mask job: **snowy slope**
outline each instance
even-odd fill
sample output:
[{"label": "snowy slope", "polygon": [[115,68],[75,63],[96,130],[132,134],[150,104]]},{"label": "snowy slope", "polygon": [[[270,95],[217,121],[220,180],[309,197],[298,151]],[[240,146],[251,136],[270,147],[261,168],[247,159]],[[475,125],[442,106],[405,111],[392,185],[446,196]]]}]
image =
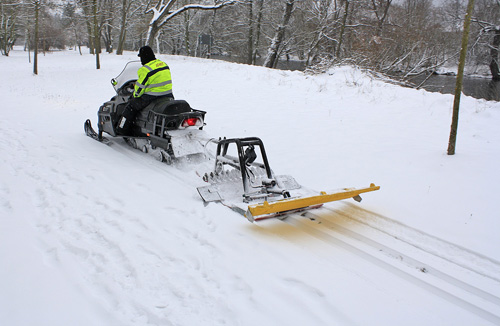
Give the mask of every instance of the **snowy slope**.
[{"label": "snowy slope", "polygon": [[9,57],[0,57],[0,70],[3,76],[0,136],[0,325],[464,325],[488,325],[500,323],[500,224],[496,201],[500,176],[497,165],[500,158],[500,104],[463,97],[456,156],[446,155],[453,96],[401,88],[374,80],[351,68],[343,67],[319,76],[192,58],[160,55],[172,69],[175,97],[188,100],[193,107],[208,111],[206,131],[211,135],[233,137],[257,136],[263,139],[274,171],[293,175],[300,183],[319,190],[368,185],[371,181],[382,187],[380,191],[364,195],[364,201],[333,203],[306,215],[254,224],[224,207],[211,204],[205,208],[194,187],[204,184],[194,173],[205,166],[167,166],[120,142],[108,148],[83,135],[83,122],[90,117],[95,125],[97,108],[114,94],[108,81],[119,73],[127,60],[136,60],[136,54],[102,56],[102,69],[96,70],[93,56],[67,51],[40,56],[39,75],[33,77],[26,53],[16,49]]}]

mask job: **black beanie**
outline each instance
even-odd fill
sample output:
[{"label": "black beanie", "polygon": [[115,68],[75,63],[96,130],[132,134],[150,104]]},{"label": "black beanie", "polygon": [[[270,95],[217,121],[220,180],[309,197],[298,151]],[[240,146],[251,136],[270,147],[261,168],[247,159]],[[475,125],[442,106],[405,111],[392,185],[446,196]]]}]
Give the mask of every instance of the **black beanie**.
[{"label": "black beanie", "polygon": [[141,63],[144,65],[151,61],[156,59],[153,51],[150,46],[144,46],[140,48],[138,55],[141,59]]}]

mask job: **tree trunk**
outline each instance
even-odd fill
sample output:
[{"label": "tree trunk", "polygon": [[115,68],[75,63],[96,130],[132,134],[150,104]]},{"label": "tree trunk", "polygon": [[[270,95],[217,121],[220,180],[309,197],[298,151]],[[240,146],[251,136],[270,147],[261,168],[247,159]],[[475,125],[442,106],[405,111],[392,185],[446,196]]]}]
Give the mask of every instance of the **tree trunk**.
[{"label": "tree trunk", "polygon": [[17,5],[11,7],[12,9],[4,11],[5,7],[1,3],[0,8],[1,13],[0,18],[0,51],[3,55],[8,56],[14,45],[17,37],[16,33],[17,17],[19,9]]},{"label": "tree trunk", "polygon": [[190,56],[191,56],[190,36],[190,18],[189,11],[184,13],[184,22],[185,32],[184,36],[185,50],[187,55]]},{"label": "tree trunk", "polygon": [[490,70],[492,75],[492,79],[496,81],[500,81],[500,80],[499,57],[498,59],[500,44],[500,27],[496,27],[494,30],[494,34],[493,41],[491,45],[491,48],[490,53],[491,57]]},{"label": "tree trunk", "polygon": [[114,16],[115,4],[115,0],[101,0],[100,28],[101,34],[100,32],[100,37],[102,37],[107,53],[112,53],[114,49],[113,46],[113,38],[114,34],[113,32],[114,26],[114,22],[115,14]]},{"label": "tree trunk", "polygon": [[253,28],[254,23],[253,18],[253,2],[254,1],[250,0],[248,2],[248,26],[247,47],[247,56],[246,63],[248,64],[252,64],[253,58],[253,37],[254,33]]},{"label": "tree trunk", "polygon": [[31,33],[29,28],[27,28],[25,32],[25,51],[27,45],[28,55],[29,63],[31,63],[31,48],[30,39]]},{"label": "tree trunk", "polygon": [[258,0],[258,12],[256,24],[255,29],[255,40],[253,48],[252,59],[252,64],[254,64],[255,66],[256,60],[261,32],[261,24],[263,13],[263,0]]},{"label": "tree trunk", "polygon": [[268,52],[263,66],[270,68],[274,67],[277,61],[278,56],[279,48],[282,44],[285,33],[286,28],[292,15],[294,3],[295,0],[287,0],[285,7],[285,10],[283,16],[282,23],[278,27],[275,33],[275,35],[268,50]]},{"label": "tree trunk", "polygon": [[306,67],[310,65],[313,60],[317,57],[318,53],[317,49],[319,46],[325,35],[325,32],[327,29],[329,14],[331,4],[331,0],[324,0],[320,2],[319,10],[317,14],[318,18],[318,25],[317,29],[313,33],[313,37],[306,51],[306,58],[305,63]]},{"label": "tree trunk", "polygon": [[159,28],[156,20],[150,24],[147,34],[145,45],[153,46],[152,42],[156,39],[157,33],[159,32]]},{"label": "tree trunk", "polygon": [[75,40],[76,40],[80,56],[81,54],[82,56],[81,44],[80,39],[79,39],[76,27],[75,28]]},{"label": "tree trunk", "polygon": [[345,28],[347,21],[349,6],[349,0],[346,0],[345,3],[345,11],[344,13],[343,20],[340,32],[339,39],[337,46],[337,49],[335,55],[338,59],[339,58],[344,34]]},{"label": "tree trunk", "polygon": [[122,3],[122,11],[121,22],[119,39],[116,54],[118,55],[122,55],[123,53],[125,40],[126,38],[126,28],[127,6],[127,0],[123,0]]},{"label": "tree trunk", "polygon": [[100,69],[100,56],[99,58],[100,52],[100,38],[99,36],[100,32],[97,17],[97,0],[93,0],[93,15],[94,35],[94,49],[96,57],[96,69]]},{"label": "tree trunk", "polygon": [[458,69],[455,92],[452,121],[447,155],[454,155],[455,153],[456,142],[458,126],[459,112],[460,100],[462,89],[462,84],[467,51],[468,40],[469,34],[470,24],[472,12],[474,5],[474,0],[469,0],[468,3],[467,12],[464,21],[464,26],[461,49]]},{"label": "tree trunk", "polygon": [[388,12],[392,2],[392,0],[385,0],[378,3],[374,0],[372,0],[372,2],[373,10],[375,14],[377,19],[377,23],[376,36],[380,37],[382,34],[385,21],[388,17]]},{"label": "tree trunk", "polygon": [[79,2],[81,6],[84,13],[85,19],[85,23],[87,30],[88,42],[88,46],[90,54],[94,54],[94,35],[92,31],[92,26],[91,17],[92,17],[90,8],[90,0],[80,0]]},{"label": "tree trunk", "polygon": [[35,0],[34,4],[35,6],[35,21],[34,42],[34,57],[33,72],[36,76],[38,73],[38,44],[39,24],[39,18],[40,4],[40,0]]},{"label": "tree trunk", "polygon": [[108,53],[112,53],[113,51],[113,42],[111,26],[110,27],[109,25],[104,28],[103,37],[103,42],[105,46],[107,54]]}]

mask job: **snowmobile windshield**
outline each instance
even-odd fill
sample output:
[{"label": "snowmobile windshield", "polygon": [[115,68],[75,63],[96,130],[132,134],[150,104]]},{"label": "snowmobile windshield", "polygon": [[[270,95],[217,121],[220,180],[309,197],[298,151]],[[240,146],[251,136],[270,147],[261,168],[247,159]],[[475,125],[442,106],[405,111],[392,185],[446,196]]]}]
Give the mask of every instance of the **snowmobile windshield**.
[{"label": "snowmobile windshield", "polygon": [[137,72],[140,67],[142,67],[142,65],[140,61],[132,61],[127,63],[121,73],[116,77],[111,80],[113,86],[116,92],[126,84],[129,82],[134,81],[134,83],[137,79]]}]

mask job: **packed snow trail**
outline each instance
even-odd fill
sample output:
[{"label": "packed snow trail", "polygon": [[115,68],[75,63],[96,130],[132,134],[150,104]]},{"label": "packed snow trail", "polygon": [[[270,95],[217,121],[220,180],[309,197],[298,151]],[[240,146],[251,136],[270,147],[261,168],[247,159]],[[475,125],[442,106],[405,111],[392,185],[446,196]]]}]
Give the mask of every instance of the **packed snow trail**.
[{"label": "packed snow trail", "polygon": [[[386,270],[415,284],[459,306],[476,314],[486,320],[496,324],[500,323],[500,283],[496,279],[485,276],[484,270],[476,270],[469,268],[465,268],[442,257],[435,256],[430,252],[422,250],[415,250],[414,245],[403,246],[397,237],[374,236],[373,229],[339,220],[337,216],[342,213],[342,206],[334,210],[326,208],[331,213],[318,211],[309,211],[303,214],[295,214],[285,219],[285,222],[295,226],[311,235],[333,246],[339,246]],[[494,268],[486,274],[495,275],[500,268],[500,263],[489,260],[489,264]],[[466,255],[473,257],[475,262],[482,260],[480,256],[466,251]],[[413,239],[416,241],[430,237],[422,234],[422,239]],[[441,243],[439,247],[443,248],[450,245]],[[455,250],[464,253],[465,250],[456,248]],[[344,215],[347,219],[352,219],[352,216]],[[438,239],[434,239],[435,243],[442,242]],[[389,242],[390,246],[382,243]],[[371,233],[372,238],[366,235]]]}]

